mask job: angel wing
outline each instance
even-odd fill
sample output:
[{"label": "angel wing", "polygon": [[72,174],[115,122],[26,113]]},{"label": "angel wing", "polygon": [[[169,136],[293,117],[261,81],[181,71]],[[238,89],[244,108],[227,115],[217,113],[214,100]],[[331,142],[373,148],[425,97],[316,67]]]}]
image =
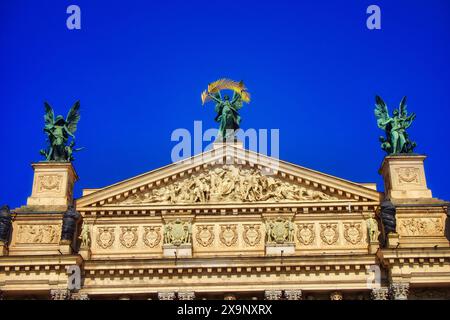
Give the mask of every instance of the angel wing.
[{"label": "angel wing", "polygon": [[44,118],[45,124],[46,127],[54,124],[54,112],[51,106],[46,102],[44,102],[45,112]]},{"label": "angel wing", "polygon": [[389,119],[388,107],[382,99],[382,98],[377,95],[375,99],[376,101],[375,108],[374,112],[377,119],[377,124],[380,129],[385,130]]},{"label": "angel wing", "polygon": [[399,113],[401,117],[406,118],[407,116],[407,101],[406,103],[407,98],[406,95],[401,101],[399,107]]},{"label": "angel wing", "polygon": [[73,134],[77,130],[77,126],[78,122],[80,119],[80,112],[79,114],[80,103],[78,100],[72,107],[69,111],[67,116],[66,119],[66,125],[68,130]]}]

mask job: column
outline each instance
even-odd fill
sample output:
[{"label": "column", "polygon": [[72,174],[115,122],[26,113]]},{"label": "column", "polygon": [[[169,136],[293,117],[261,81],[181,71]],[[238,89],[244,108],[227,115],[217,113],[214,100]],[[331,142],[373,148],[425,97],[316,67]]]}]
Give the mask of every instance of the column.
[{"label": "column", "polygon": [[285,296],[287,300],[302,300],[302,291],[300,290],[285,290]]},{"label": "column", "polygon": [[71,299],[72,300],[90,300],[88,295],[87,294],[75,293],[76,294],[72,294]]},{"label": "column", "polygon": [[178,299],[181,300],[194,300],[195,296],[195,293],[191,291],[187,291],[189,292],[178,292]]},{"label": "column", "polygon": [[282,295],[282,291],[280,290],[266,290],[265,293],[265,300],[280,300]]},{"label": "column", "polygon": [[70,296],[70,292],[66,289],[56,289],[50,291],[51,299],[52,300],[69,300]]},{"label": "column", "polygon": [[161,300],[174,300],[175,298],[175,293],[173,292],[158,292],[158,299]]},{"label": "column", "polygon": [[390,285],[390,291],[391,299],[396,300],[407,300],[408,298],[409,288],[409,284],[407,283],[394,283]]},{"label": "column", "polygon": [[389,291],[388,288],[373,288],[371,292],[371,296],[372,300],[388,300],[389,295]]}]

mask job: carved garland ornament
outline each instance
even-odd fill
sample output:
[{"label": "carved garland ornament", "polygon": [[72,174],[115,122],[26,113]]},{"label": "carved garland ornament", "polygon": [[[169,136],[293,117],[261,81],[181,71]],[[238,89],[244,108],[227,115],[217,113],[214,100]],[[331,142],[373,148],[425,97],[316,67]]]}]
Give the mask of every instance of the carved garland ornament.
[{"label": "carved garland ornament", "polygon": [[344,223],[344,237],[346,241],[354,245],[360,242],[362,239],[363,234],[361,230],[361,223]]},{"label": "carved garland ornament", "polygon": [[260,227],[262,227],[258,224],[247,224],[242,226],[244,227],[243,236],[244,242],[249,246],[255,246],[259,244],[261,239],[261,234]]},{"label": "carved garland ornament", "polygon": [[196,239],[199,244],[204,247],[207,247],[211,245],[215,237],[214,234],[213,230],[214,226],[212,225],[200,225],[202,226],[197,226],[197,230]]},{"label": "carved garland ornament", "polygon": [[399,184],[410,184],[415,183],[413,184],[418,184],[420,183],[419,178],[419,170],[418,168],[410,167],[406,167],[402,168],[397,168],[398,180]]},{"label": "carved garland ornament", "polygon": [[119,237],[120,242],[123,246],[127,248],[131,248],[135,246],[138,240],[137,227],[121,227],[122,232],[121,233]]},{"label": "carved garland ornament", "polygon": [[110,247],[111,247],[115,240],[115,228],[113,227],[99,227],[98,230],[97,239],[97,243],[101,248],[106,249]]},{"label": "carved garland ornament", "polygon": [[237,225],[220,225],[221,231],[219,236],[221,243],[229,247],[235,245],[237,241],[238,237],[237,229]]},{"label": "carved garland ornament", "polygon": [[297,227],[298,227],[297,236],[298,239],[301,244],[305,245],[309,245],[313,243],[315,238],[315,235],[314,224],[298,224]]},{"label": "carved garland ornament", "polygon": [[144,227],[144,231],[143,238],[144,244],[151,248],[153,248],[157,246],[160,242],[162,237],[161,234],[161,227],[157,226],[150,226],[148,227]]},{"label": "carved garland ornament", "polygon": [[62,180],[62,176],[60,175],[42,175],[38,177],[38,193],[53,191],[59,192],[61,189]]},{"label": "carved garland ornament", "polygon": [[325,244],[332,245],[336,243],[339,237],[338,227],[337,223],[328,223],[324,224],[321,224],[320,227],[321,227],[320,236],[322,240]]}]

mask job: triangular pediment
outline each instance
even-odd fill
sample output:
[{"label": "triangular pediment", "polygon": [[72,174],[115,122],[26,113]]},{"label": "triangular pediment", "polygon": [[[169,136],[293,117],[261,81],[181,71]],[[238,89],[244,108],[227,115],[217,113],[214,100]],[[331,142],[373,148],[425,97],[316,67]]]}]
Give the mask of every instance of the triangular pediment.
[{"label": "triangular pediment", "polygon": [[380,193],[368,187],[315,171],[247,150],[236,144],[222,144],[211,150],[188,159],[149,172],[95,191],[83,196],[77,200],[77,208],[88,207],[141,207],[164,206],[197,206],[230,203],[242,204],[320,202],[370,202],[379,201]]}]

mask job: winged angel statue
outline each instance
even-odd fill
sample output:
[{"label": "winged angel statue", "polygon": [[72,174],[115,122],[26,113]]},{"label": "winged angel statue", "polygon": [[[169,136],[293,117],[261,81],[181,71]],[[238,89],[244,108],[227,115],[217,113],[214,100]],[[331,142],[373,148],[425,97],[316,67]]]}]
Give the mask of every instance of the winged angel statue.
[{"label": "winged angel statue", "polygon": [[387,106],[380,96],[376,96],[376,107],[374,111],[377,119],[377,123],[379,128],[385,131],[386,137],[380,136],[380,142],[382,143],[381,148],[389,154],[398,154],[413,153],[414,148],[416,147],[416,143],[410,140],[406,131],[411,125],[416,116],[415,112],[408,115],[407,110],[406,97],[403,98],[398,109],[393,111],[393,117],[390,117]]},{"label": "winged angel statue", "polygon": [[[75,149],[75,138],[74,134],[77,129],[77,125],[80,118],[79,110],[80,106],[79,100],[72,106],[65,120],[62,115],[58,115],[55,119],[53,108],[46,102],[44,103],[45,109],[45,113],[44,117],[45,123],[44,131],[47,136],[48,148],[40,151],[41,155],[45,156],[46,161],[66,162],[74,161],[73,152],[81,150],[82,148]],[[68,142],[70,138],[72,138],[69,144]]]},{"label": "winged angel statue", "polygon": [[[215,121],[220,123],[217,140],[230,140],[234,139],[236,131],[240,126],[241,118],[238,112],[242,107],[244,102],[249,103],[250,101],[250,96],[242,80],[239,82],[227,79],[220,79],[209,84],[208,89],[203,92],[201,96],[203,105],[209,101],[213,101],[216,102],[215,110],[217,114]],[[221,90],[229,90],[233,91],[233,95],[231,99],[228,95],[221,96]]]}]

